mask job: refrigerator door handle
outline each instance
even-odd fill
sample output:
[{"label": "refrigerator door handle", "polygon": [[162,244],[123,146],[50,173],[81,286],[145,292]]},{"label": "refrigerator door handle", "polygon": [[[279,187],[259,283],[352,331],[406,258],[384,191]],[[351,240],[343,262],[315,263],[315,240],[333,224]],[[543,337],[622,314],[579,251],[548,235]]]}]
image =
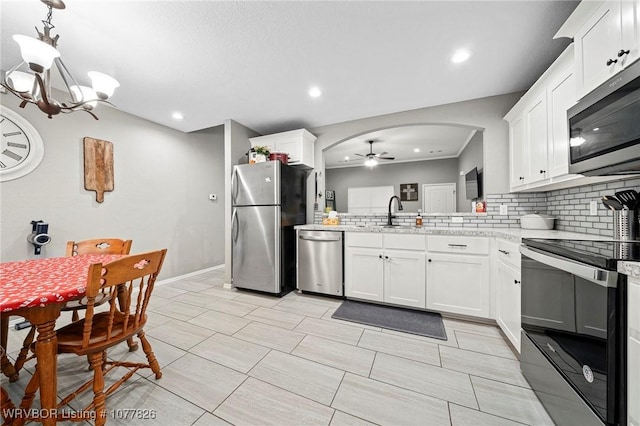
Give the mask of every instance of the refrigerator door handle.
[{"label": "refrigerator door handle", "polygon": [[237,221],[237,208],[234,208],[233,210],[231,222],[232,222],[232,236],[233,234],[233,230],[235,226],[236,232],[234,236],[232,238],[233,241],[237,241],[238,236],[239,232],[239,225],[237,226],[234,225],[236,225]]},{"label": "refrigerator door handle", "polygon": [[234,166],[231,178],[231,193],[232,205],[236,204],[235,203],[236,197],[236,182],[237,168],[235,167]]}]

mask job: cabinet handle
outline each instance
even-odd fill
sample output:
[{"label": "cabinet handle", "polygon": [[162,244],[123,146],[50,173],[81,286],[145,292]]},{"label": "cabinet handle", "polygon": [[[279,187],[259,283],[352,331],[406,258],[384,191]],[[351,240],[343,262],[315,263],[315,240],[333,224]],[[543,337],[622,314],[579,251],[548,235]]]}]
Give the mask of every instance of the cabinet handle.
[{"label": "cabinet handle", "polygon": [[385,255],[384,258],[388,260],[389,258],[389,257]]},{"label": "cabinet handle", "polygon": [[519,280],[514,280],[514,284],[516,284],[516,285],[521,283],[521,281]]},{"label": "cabinet handle", "polygon": [[449,247],[467,247],[467,245],[465,244],[448,244]]},{"label": "cabinet handle", "polygon": [[379,257],[381,259],[384,257],[380,254]]},{"label": "cabinet handle", "polygon": [[630,53],[630,50],[626,50],[622,49],[618,52],[617,56],[620,57],[621,57]]},{"label": "cabinet handle", "polygon": [[521,177],[520,175],[519,180],[524,180],[525,179],[522,175]]},{"label": "cabinet handle", "polygon": [[608,59],[606,63],[607,66],[611,66],[613,64],[618,62],[618,60],[616,59]]},{"label": "cabinet handle", "polygon": [[546,173],[546,170],[540,170],[540,174],[542,174]]},{"label": "cabinet handle", "polygon": [[509,255],[509,252],[508,251],[499,249],[498,251],[506,255]]}]

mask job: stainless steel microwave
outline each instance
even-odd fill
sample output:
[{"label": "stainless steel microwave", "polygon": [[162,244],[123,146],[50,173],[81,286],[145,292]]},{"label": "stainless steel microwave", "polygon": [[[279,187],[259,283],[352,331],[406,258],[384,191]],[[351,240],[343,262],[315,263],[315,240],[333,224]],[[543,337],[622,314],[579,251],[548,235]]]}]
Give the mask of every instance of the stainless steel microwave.
[{"label": "stainless steel microwave", "polygon": [[636,62],[603,84],[583,98],[574,106],[568,110],[568,120],[570,135],[570,158],[569,169],[570,173],[592,176],[636,174],[640,174],[640,60]]}]

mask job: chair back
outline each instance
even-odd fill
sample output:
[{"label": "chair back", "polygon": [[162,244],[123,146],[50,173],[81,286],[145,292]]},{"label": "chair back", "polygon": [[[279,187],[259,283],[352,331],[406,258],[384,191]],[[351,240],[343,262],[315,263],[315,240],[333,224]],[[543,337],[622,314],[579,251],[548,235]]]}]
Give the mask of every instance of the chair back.
[{"label": "chair back", "polygon": [[[97,263],[90,266],[88,276],[88,282],[85,295],[86,301],[85,319],[81,346],[85,349],[93,338],[97,338],[107,344],[113,340],[123,340],[123,336],[129,334],[143,326],[146,321],[146,311],[154,286],[155,281],[161,269],[166,253],[166,249],[132,255],[104,264]],[[109,311],[95,314],[103,317],[95,323],[99,329],[94,330],[94,308],[98,294],[106,294],[109,305]],[[119,309],[116,303],[119,292],[121,296]]]},{"label": "chair back", "polygon": [[104,239],[92,239],[81,241],[68,241],[65,256],[74,256],[84,254],[129,254],[133,240],[126,240],[111,238],[106,238]]}]

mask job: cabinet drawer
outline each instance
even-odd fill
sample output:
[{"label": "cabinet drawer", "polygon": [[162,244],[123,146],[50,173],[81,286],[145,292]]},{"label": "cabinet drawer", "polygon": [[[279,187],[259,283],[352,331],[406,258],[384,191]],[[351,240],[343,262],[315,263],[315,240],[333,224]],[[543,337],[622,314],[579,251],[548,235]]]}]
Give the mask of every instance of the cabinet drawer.
[{"label": "cabinet drawer", "polygon": [[487,238],[483,237],[455,236],[427,236],[427,243],[428,251],[433,252],[454,253],[477,254],[489,254],[489,242]]},{"label": "cabinet drawer", "polygon": [[378,248],[382,248],[383,240],[383,235],[380,233],[369,233],[347,232],[345,236],[346,245],[349,247],[361,247]]},{"label": "cabinet drawer", "polygon": [[519,249],[520,245],[516,243],[500,239],[496,239],[496,252],[497,250],[496,259],[515,267],[520,270],[521,266],[521,258]]},{"label": "cabinet drawer", "polygon": [[384,234],[384,248],[387,249],[413,250],[420,251],[426,251],[426,239],[424,235],[417,235],[395,234]]}]

